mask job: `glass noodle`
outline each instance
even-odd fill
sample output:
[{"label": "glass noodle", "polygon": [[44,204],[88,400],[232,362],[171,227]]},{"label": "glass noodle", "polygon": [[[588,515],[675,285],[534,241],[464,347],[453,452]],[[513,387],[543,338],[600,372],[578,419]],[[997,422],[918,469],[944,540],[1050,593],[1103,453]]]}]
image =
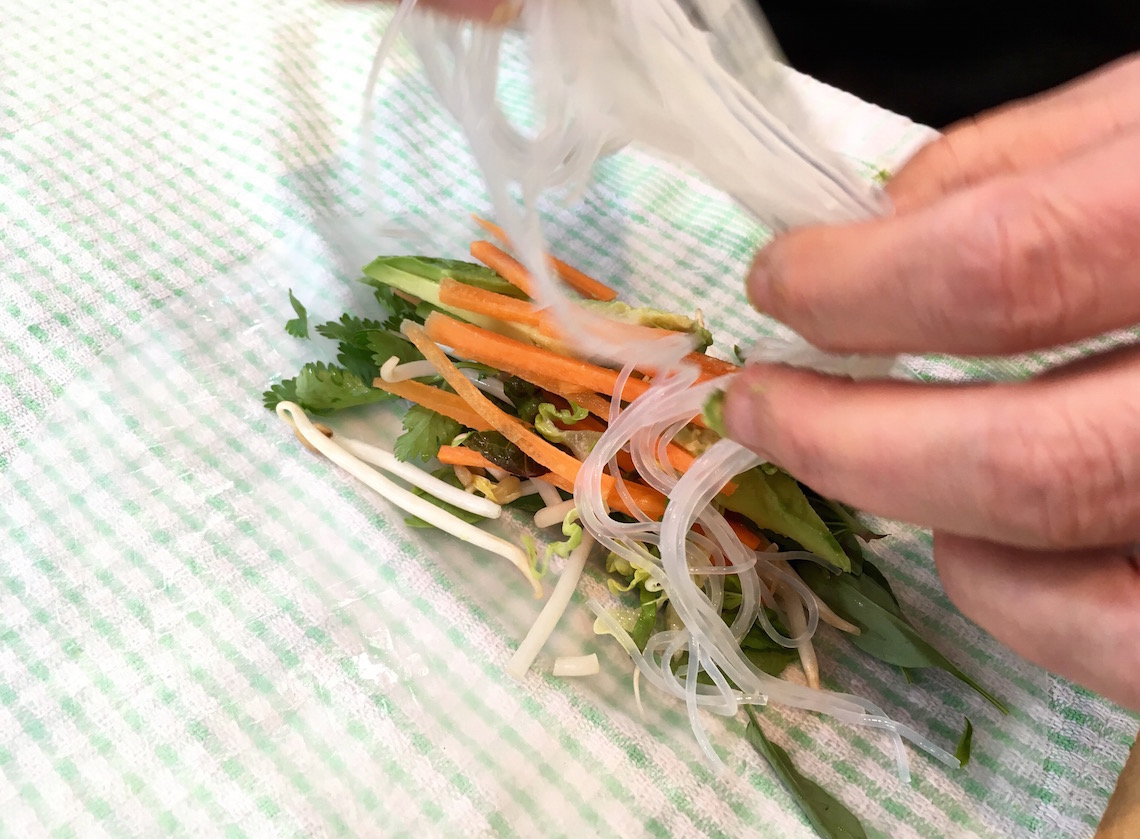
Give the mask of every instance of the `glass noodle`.
[{"label": "glass noodle", "polygon": [[[510,121],[497,99],[499,52],[507,31],[430,13],[405,0],[394,19],[412,45],[438,97],[462,128],[485,180],[497,218],[535,282],[537,304],[550,309],[572,346],[583,358],[623,370],[611,403],[610,424],[579,472],[573,495],[582,525],[592,539],[642,572],[667,596],[681,626],[653,634],[643,652],[601,604],[590,602],[602,626],[619,640],[648,684],[684,703],[698,742],[712,765],[721,765],[698,713],[703,710],[733,717],[744,704],[775,704],[829,715],[844,722],[884,730],[892,738],[901,776],[907,777],[903,737],[953,767],[959,761],[910,728],[895,722],[867,700],[793,683],[758,670],[743,652],[739,642],[757,621],[776,642],[791,649],[810,642],[821,617],[816,597],[776,553],[755,552],[744,546],[711,501],[733,477],[762,463],[755,454],[726,439],[716,443],[681,476],[669,464],[665,448],[724,382],[698,382],[699,371],[683,359],[694,349],[691,336],[675,334],[654,340],[623,331],[573,301],[550,271],[537,203],[550,188],[585,185],[599,156],[632,142],[696,169],[772,229],[866,218],[889,210],[881,194],[817,141],[808,116],[802,113],[776,49],[758,18],[738,2],[695,0],[696,11],[721,35],[752,26],[754,60],[743,60],[739,42],[712,39],[695,25],[676,0],[526,0],[520,22],[532,56],[536,128],[527,132]],[[760,344],[753,357],[863,375],[885,375],[894,360],[831,358],[798,340]],[[655,521],[638,509],[616,465],[621,451],[630,453],[641,480],[669,497],[663,521]],[[623,409],[619,395],[633,368],[657,370],[649,389]],[[601,490],[604,474],[612,476],[635,521],[613,519]],[[782,613],[781,602],[799,612],[795,637],[783,636],[772,623],[764,607]],[[727,577],[738,579],[741,604],[730,627],[720,615]],[[386,33],[369,85],[369,98],[395,28]],[[687,654],[687,666],[674,670],[681,654]]]}]

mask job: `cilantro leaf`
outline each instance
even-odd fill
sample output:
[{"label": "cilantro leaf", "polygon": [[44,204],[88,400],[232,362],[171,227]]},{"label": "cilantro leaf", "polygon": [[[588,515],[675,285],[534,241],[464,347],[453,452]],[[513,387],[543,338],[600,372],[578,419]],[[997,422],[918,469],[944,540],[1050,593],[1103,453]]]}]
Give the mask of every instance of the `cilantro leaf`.
[{"label": "cilantro leaf", "polygon": [[356,344],[356,339],[361,333],[384,329],[383,325],[378,321],[370,319],[362,319],[346,313],[341,316],[340,321],[332,321],[316,326],[317,333],[324,337],[337,342]]},{"label": "cilantro leaf", "polygon": [[308,318],[306,309],[294,295],[291,289],[289,291],[289,298],[293,309],[297,317],[288,321],[285,325],[285,329],[287,333],[295,337],[305,339],[309,338],[308,331]]},{"label": "cilantro leaf", "polygon": [[403,421],[404,433],[396,440],[394,451],[397,458],[402,461],[427,461],[438,455],[440,447],[449,442],[462,431],[462,426],[456,421],[418,405],[413,405],[404,416]]},{"label": "cilantro leaf", "polygon": [[374,330],[363,334],[359,337],[364,346],[371,354],[372,358],[377,365],[381,366],[394,356],[404,363],[423,359],[423,355],[408,341],[390,331]]},{"label": "cilantro leaf", "polygon": [[371,404],[393,398],[386,392],[373,388],[354,373],[348,370],[319,362],[305,365],[294,381],[293,392],[299,405],[308,412],[316,414],[326,414],[347,408]]},{"label": "cilantro leaf", "polygon": [[417,317],[416,304],[404,299],[395,293],[393,289],[387,286],[375,286],[374,293],[377,301],[389,313],[389,317],[382,323],[381,327],[394,332],[398,332],[403,321],[411,319],[422,324],[422,319]]},{"label": "cilantro leaf", "polygon": [[346,369],[366,383],[370,383],[379,376],[380,371],[370,350],[343,341],[337,356],[338,362]]},{"label": "cilantro leaf", "polygon": [[296,378],[290,378],[273,385],[268,390],[263,393],[263,402],[265,407],[271,411],[276,411],[277,405],[283,402],[292,402],[296,403],[298,398],[296,392]]}]

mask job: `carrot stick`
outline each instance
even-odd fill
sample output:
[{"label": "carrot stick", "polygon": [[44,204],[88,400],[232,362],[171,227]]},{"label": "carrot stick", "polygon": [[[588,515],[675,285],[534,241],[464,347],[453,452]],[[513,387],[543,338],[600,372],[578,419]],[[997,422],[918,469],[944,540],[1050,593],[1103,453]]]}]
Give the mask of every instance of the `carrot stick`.
[{"label": "carrot stick", "polygon": [[460,446],[442,446],[437,457],[442,465],[461,466],[469,468],[495,468],[493,464],[478,452],[472,449]]},{"label": "carrot stick", "polygon": [[[541,464],[572,485],[582,465],[580,461],[535,434],[518,420],[502,411],[459,371],[424,329],[415,323],[405,322],[402,328],[403,333],[438,371],[459,396],[488,423],[535,461]],[[659,518],[664,514],[665,498],[649,487],[640,486],[635,498],[647,514]],[[617,496],[612,476],[603,475],[601,483],[603,497]]]},{"label": "carrot stick", "polygon": [[[618,294],[615,290],[555,257],[549,256],[549,260],[551,265],[562,280],[584,296],[593,300],[611,301],[617,298]],[[473,214],[472,219],[481,227],[501,242],[505,247],[512,247],[511,242],[502,228]]]},{"label": "carrot stick", "polygon": [[400,382],[388,382],[377,376],[372,386],[413,402],[454,420],[464,426],[479,431],[490,431],[490,425],[475,412],[457,395],[411,380]]},{"label": "carrot stick", "polygon": [[476,241],[470,245],[470,252],[473,257],[497,273],[506,280],[517,287],[530,297],[535,297],[533,280],[523,264],[492,243],[485,241]]},{"label": "carrot stick", "polygon": [[[770,543],[765,539],[740,523],[729,518],[728,522],[734,533],[744,546],[752,551],[762,550],[768,547]],[[695,525],[693,529],[697,532],[707,536],[705,530],[699,525]]]},{"label": "carrot stick", "polygon": [[446,305],[516,324],[539,327],[544,324],[545,318],[539,309],[529,302],[461,283],[451,278],[443,278],[439,287],[440,302]]},{"label": "carrot stick", "polygon": [[738,372],[742,369],[737,365],[700,353],[692,353],[686,357],[686,361],[695,364],[702,369],[702,380]]},{"label": "carrot stick", "polygon": [[[664,514],[664,500],[662,496],[646,486],[626,479],[625,484],[632,498],[646,515],[655,519],[661,519]],[[555,472],[541,477],[542,479],[558,488],[570,493],[574,493],[574,481],[570,481]],[[606,501],[610,509],[633,515],[615,488],[609,491],[606,496]],[[611,486],[614,481],[610,478]],[[602,476],[606,478],[611,476]]]},{"label": "carrot stick", "polygon": [[[620,376],[617,372],[514,340],[471,325],[462,323],[439,312],[433,312],[427,320],[425,326],[428,337],[439,344],[453,348],[456,354],[526,379],[528,373],[563,382],[573,382],[579,388],[610,396]],[[649,389],[648,382],[630,377],[626,383],[621,396],[626,401],[631,401]]]}]

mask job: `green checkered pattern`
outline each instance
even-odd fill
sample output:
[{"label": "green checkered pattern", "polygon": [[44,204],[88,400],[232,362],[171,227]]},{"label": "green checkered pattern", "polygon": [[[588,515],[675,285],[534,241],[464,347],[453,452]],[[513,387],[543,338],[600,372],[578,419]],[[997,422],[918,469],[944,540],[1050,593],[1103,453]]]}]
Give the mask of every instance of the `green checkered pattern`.
[{"label": "green checkered pattern", "polygon": [[[376,124],[384,161],[378,184],[368,181],[357,141],[361,89],[386,13],[313,0],[177,3],[148,0],[7,0],[0,18],[0,789],[0,836],[424,837],[753,836],[794,839],[813,835],[773,776],[748,752],[740,721],[706,720],[730,771],[714,779],[700,761],[681,708],[646,689],[644,718],[633,704],[631,666],[616,647],[593,637],[584,599],[607,594],[596,568],[526,683],[514,684],[501,670],[540,607],[516,572],[441,535],[406,528],[401,515],[301,447],[259,400],[265,385],[323,350],[283,334],[291,286],[318,322],[369,300],[352,282],[362,262],[381,251],[409,250],[461,257],[473,232],[466,213],[489,211],[469,154],[405,53],[383,80]],[[1005,719],[944,676],[924,673],[914,687],[826,632],[819,638],[827,685],[863,694],[950,745],[968,713],[976,728],[974,763],[956,773],[915,754],[911,787],[898,783],[883,737],[802,714],[766,710],[774,738],[881,837],[1067,837],[1091,835],[1136,728],[1136,717],[1013,658],[946,604],[931,564],[929,535],[882,522],[895,535],[881,551],[908,609],[925,633],[1014,707]],[[726,349],[765,328],[748,310],[738,282],[763,235],[713,189],[634,150],[603,162],[597,183],[577,203],[549,202],[547,224],[561,257],[620,284],[629,299],[686,310],[700,307]],[[869,168],[895,165],[928,135],[921,129],[829,89],[806,83],[839,147]],[[941,379],[1028,372],[1057,358],[1039,356],[1002,368],[943,359],[914,361],[914,375]],[[393,409],[339,417],[336,425],[368,439],[390,440],[400,421]],[[602,675],[578,682],[550,676],[552,657],[593,651],[602,658]],[[515,46],[504,69],[503,98],[522,110],[527,75]]]}]

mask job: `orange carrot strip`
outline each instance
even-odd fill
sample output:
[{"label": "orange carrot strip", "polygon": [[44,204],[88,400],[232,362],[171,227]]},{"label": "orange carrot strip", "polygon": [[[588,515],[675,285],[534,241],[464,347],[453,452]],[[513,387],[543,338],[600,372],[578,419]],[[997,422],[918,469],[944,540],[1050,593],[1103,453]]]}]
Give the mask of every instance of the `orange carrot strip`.
[{"label": "orange carrot strip", "polygon": [[[645,514],[654,519],[661,519],[664,514],[664,498],[651,488],[626,479],[625,484],[631,496]],[[633,515],[615,488],[611,488],[605,497],[610,509]],[[574,483],[555,473],[551,473],[541,478],[556,487],[570,493],[574,493]],[[613,482],[610,477],[611,487]]]},{"label": "orange carrot strip", "polygon": [[[417,324],[404,322],[403,333],[438,371],[459,396],[488,423],[535,461],[549,469],[572,485],[582,465],[580,461],[532,432],[516,418],[505,413],[493,403],[459,371],[424,329]],[[648,515],[664,516],[665,498],[650,488],[641,486],[637,500]],[[614,479],[610,476],[602,476],[603,497],[614,495]]]},{"label": "orange carrot strip", "polygon": [[589,299],[609,302],[615,300],[618,296],[617,291],[561,260],[551,257],[551,261],[555,270],[564,282]]},{"label": "orange carrot strip", "polygon": [[702,378],[711,378],[738,372],[742,369],[737,365],[700,353],[692,353],[686,357],[686,361],[693,363],[700,367],[703,374]]},{"label": "orange carrot strip", "polygon": [[[615,290],[555,257],[549,256],[549,260],[551,265],[562,280],[587,298],[605,301],[611,301],[617,298],[618,294]],[[472,219],[481,227],[501,242],[505,247],[512,247],[511,242],[502,228],[473,214]]]},{"label": "orange carrot strip", "polygon": [[545,319],[542,313],[531,303],[462,283],[450,278],[444,278],[439,285],[439,301],[446,305],[505,321],[530,326],[541,326]]},{"label": "orange carrot strip", "polygon": [[523,264],[492,243],[485,241],[478,241],[471,244],[470,252],[473,257],[497,273],[504,279],[517,287],[530,297],[534,298],[534,287],[533,280]]},{"label": "orange carrot strip", "polygon": [[[439,344],[453,348],[456,354],[526,379],[528,373],[561,382],[573,382],[579,388],[606,395],[611,395],[619,377],[618,372],[565,356],[511,339],[469,324],[465,324],[438,312],[432,312],[425,325],[428,337]],[[621,396],[626,401],[631,401],[648,390],[649,384],[643,380],[630,377],[626,383]]]},{"label": "orange carrot strip", "polygon": [[397,383],[385,381],[377,376],[372,386],[406,399],[454,420],[464,426],[480,431],[490,430],[491,426],[476,413],[459,396],[422,383],[409,380]]},{"label": "orange carrot strip", "polygon": [[[728,522],[734,533],[744,546],[752,550],[762,550],[768,547],[770,543],[765,538],[749,529],[740,523],[729,518]],[[703,535],[707,535],[704,529],[699,525],[695,525],[694,530]]]},{"label": "orange carrot strip", "polygon": [[495,468],[493,464],[478,452],[472,449],[460,446],[442,446],[437,457],[441,464],[455,466],[461,466],[469,468]]}]

